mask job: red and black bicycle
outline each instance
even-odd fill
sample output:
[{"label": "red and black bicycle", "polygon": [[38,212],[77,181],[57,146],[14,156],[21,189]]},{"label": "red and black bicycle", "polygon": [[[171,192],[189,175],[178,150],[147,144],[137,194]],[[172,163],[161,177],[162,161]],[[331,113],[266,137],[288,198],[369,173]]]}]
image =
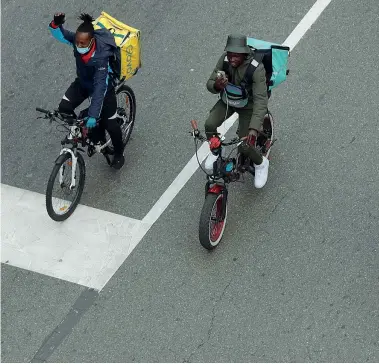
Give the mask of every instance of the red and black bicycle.
[{"label": "red and black bicycle", "polygon": [[[205,187],[205,198],[200,217],[199,226],[199,239],[202,246],[208,250],[212,250],[220,243],[225,229],[228,212],[228,184],[234,182],[238,182],[244,173],[249,172],[254,176],[255,172],[254,165],[248,158],[244,157],[241,153],[237,152],[235,157],[231,156],[236,149],[243,143],[249,143],[248,137],[240,138],[234,138],[228,142],[224,142],[224,137],[218,134],[209,139],[210,151],[216,158],[209,173],[201,165],[200,161],[198,160],[200,167],[207,176],[207,181]],[[255,148],[264,156],[268,158],[273,144],[276,140],[274,137],[274,123],[272,115],[268,112],[265,117],[262,130],[258,132],[258,136],[255,143]],[[196,146],[196,157],[198,149],[198,141],[207,141],[207,138],[200,134],[196,120],[191,120],[192,130],[191,134],[194,138]],[[226,154],[225,147],[234,146],[229,154]]]}]

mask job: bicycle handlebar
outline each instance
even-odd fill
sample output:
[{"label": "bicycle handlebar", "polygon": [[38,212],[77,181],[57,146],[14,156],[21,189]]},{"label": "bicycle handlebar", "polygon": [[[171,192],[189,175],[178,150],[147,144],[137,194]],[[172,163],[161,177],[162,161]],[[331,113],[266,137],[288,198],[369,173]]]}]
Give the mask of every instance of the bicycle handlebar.
[{"label": "bicycle handlebar", "polygon": [[36,110],[37,111],[42,113],[49,114],[50,112],[50,111],[37,107]]},{"label": "bicycle handlebar", "polygon": [[[52,111],[46,110],[42,108],[36,107],[36,111],[46,114],[46,118],[50,118],[50,120],[54,119],[57,117],[62,121],[66,122],[70,125],[76,125],[80,126],[84,120],[83,119],[75,118],[77,119],[71,117],[71,115],[60,112],[57,110]],[[75,120],[74,122],[72,121]]]},{"label": "bicycle handlebar", "polygon": [[194,130],[198,130],[198,125],[196,120],[191,120],[191,125]]},{"label": "bicycle handlebar", "polygon": [[[196,120],[191,120],[191,126],[193,130],[193,133],[190,133],[196,138],[204,141],[208,139],[202,135],[198,129],[198,124]],[[240,138],[235,138],[233,139],[229,142],[223,142],[221,139],[221,145],[225,146],[229,146],[234,144],[238,144],[239,142],[243,142],[247,140],[249,138],[247,137],[244,137]]]}]

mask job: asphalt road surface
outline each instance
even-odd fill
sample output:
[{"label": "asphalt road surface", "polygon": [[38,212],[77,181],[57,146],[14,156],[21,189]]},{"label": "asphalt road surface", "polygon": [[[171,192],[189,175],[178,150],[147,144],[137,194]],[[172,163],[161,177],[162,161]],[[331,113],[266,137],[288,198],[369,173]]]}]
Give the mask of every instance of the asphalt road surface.
[{"label": "asphalt road surface", "polygon": [[[214,252],[205,251],[198,242],[198,221],[203,201],[204,175],[197,171],[125,261],[100,293],[79,285],[2,263],[2,318],[1,353],[3,362],[255,362],[379,362],[379,153],[379,141],[377,49],[379,38],[377,1],[333,0],[299,42],[290,58],[290,75],[287,82],[274,91],[269,106],[275,117],[278,141],[273,149],[268,184],[261,190],[254,190],[251,179],[231,187],[228,222],[222,243]],[[53,162],[59,150],[60,134],[36,118],[35,107],[55,108],[74,76],[75,70],[71,51],[50,37],[47,26],[56,10],[67,13],[67,27],[76,28],[75,18],[82,10],[96,15],[102,10],[141,30],[143,39],[143,69],[129,83],[137,93],[137,125],[126,151],[126,164],[120,172],[112,173],[100,157],[89,161],[87,182],[81,204],[141,220],[194,154],[193,140],[188,136],[189,120],[197,117],[201,125],[217,98],[206,91],[205,83],[224,47],[227,35],[232,32],[241,32],[260,39],[283,42],[313,5],[314,0],[258,1],[195,0],[191,1],[83,1],[78,5],[71,1],[6,0],[2,4],[2,140],[1,149],[2,183],[35,192],[44,193]]]}]

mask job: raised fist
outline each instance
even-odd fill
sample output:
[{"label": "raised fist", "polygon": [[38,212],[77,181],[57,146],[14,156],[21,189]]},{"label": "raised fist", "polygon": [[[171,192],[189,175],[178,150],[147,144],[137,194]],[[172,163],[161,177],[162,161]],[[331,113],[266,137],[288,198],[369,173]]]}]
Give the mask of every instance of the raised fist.
[{"label": "raised fist", "polygon": [[60,25],[64,24],[65,20],[65,14],[60,12],[55,14],[54,15],[54,23],[56,26],[60,26]]}]

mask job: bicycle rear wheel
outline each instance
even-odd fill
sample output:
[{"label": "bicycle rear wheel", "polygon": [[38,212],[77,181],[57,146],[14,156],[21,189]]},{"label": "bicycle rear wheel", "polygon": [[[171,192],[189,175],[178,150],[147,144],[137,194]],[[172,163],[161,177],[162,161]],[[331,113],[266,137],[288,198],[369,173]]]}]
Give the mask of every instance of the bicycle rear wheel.
[{"label": "bicycle rear wheel", "polygon": [[[129,141],[134,126],[136,113],[136,98],[133,90],[127,85],[123,85],[116,93],[117,101],[117,113],[121,116],[119,119],[122,134],[123,144],[124,148]],[[110,154],[114,154],[114,148],[108,132],[106,132],[106,142],[110,141],[108,145],[108,149]]]},{"label": "bicycle rear wheel", "polygon": [[[221,192],[222,193],[216,194],[211,193],[206,196],[202,210],[200,218],[199,227],[199,239],[201,244],[205,249],[212,250],[218,245],[222,238],[225,229],[227,217],[227,201],[223,200],[227,198],[225,194]],[[225,214],[223,209],[225,203]]]},{"label": "bicycle rear wheel", "polygon": [[274,122],[272,114],[268,111],[268,112],[265,116],[263,124],[263,132],[269,137],[263,139],[261,144],[262,146],[262,154],[267,158],[269,158],[270,153],[272,144],[274,139]]},{"label": "bicycle rear wheel", "polygon": [[[55,221],[64,221],[74,212],[81,198],[85,183],[85,163],[82,155],[78,153],[77,158],[77,164],[75,172],[76,185],[71,191],[70,187],[71,181],[71,176],[72,158],[70,153],[65,153],[58,158],[51,173],[47,186],[46,193],[46,207],[49,217]],[[54,207],[58,204],[58,195],[64,196],[62,197],[63,203],[56,211]],[[73,192],[74,196],[72,202],[68,201],[69,194]],[[57,191],[54,191],[54,185],[56,181],[58,186]],[[60,171],[62,174],[62,183],[59,182]],[[69,169],[69,173],[65,172]]]}]

